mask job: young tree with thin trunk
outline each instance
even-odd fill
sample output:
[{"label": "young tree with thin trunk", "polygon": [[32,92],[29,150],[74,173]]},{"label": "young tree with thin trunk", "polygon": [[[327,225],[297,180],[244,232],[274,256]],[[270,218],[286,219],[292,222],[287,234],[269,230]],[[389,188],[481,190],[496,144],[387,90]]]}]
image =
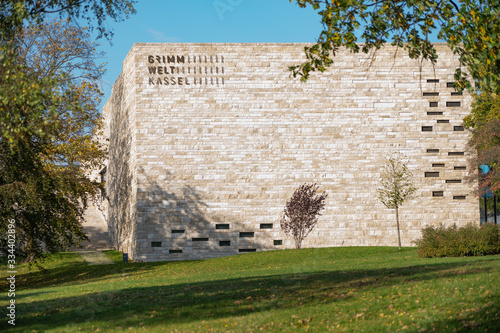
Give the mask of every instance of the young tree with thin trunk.
[{"label": "young tree with thin trunk", "polygon": [[399,207],[408,200],[412,199],[416,189],[413,185],[412,179],[413,175],[399,155],[387,158],[387,163],[383,172],[381,182],[381,188],[378,189],[379,196],[378,197],[381,202],[389,209],[395,209],[398,237],[398,246],[401,251],[401,243],[399,217]]},{"label": "young tree with thin trunk", "polygon": [[295,191],[289,201],[286,203],[280,225],[284,232],[291,235],[294,239],[296,248],[300,250],[302,242],[314,228],[316,226],[320,212],[324,207],[327,194],[317,194],[318,186],[315,184],[303,184],[297,189]]}]

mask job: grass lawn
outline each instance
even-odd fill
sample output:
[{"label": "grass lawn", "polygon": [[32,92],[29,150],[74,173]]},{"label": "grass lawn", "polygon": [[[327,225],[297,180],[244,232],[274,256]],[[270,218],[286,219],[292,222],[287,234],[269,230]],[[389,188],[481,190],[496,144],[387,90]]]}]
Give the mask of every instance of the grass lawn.
[{"label": "grass lawn", "polygon": [[[12,332],[178,332],[397,332],[448,332],[459,331],[482,332],[500,332],[500,256],[422,259],[417,257],[416,249],[406,248],[399,252],[396,248],[378,247],[357,247],[290,250],[253,253],[215,259],[196,261],[129,264],[121,263],[121,254],[113,250],[105,253],[117,263],[112,265],[88,266],[77,253],[65,253],[51,257],[45,264],[47,272],[29,271],[27,265],[19,265],[16,280],[16,327],[8,326],[5,311],[8,300],[2,296],[0,303],[3,315],[0,324],[0,330],[7,328]],[[2,277],[2,290],[7,290],[6,280]],[[2,275],[8,270],[4,265]]]}]

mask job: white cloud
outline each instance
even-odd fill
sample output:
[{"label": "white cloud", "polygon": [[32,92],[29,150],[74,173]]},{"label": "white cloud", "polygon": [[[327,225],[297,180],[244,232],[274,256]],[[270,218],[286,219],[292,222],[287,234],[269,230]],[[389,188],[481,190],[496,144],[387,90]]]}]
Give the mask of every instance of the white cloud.
[{"label": "white cloud", "polygon": [[156,41],[167,42],[175,42],[179,40],[179,38],[178,37],[174,37],[166,36],[165,35],[163,32],[152,29],[149,29],[148,31],[153,37]]}]

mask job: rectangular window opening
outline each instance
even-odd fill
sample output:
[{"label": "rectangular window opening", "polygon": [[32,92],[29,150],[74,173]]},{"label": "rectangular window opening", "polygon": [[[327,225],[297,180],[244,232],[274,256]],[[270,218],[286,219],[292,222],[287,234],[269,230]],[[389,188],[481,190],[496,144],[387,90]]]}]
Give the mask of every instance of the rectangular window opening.
[{"label": "rectangular window opening", "polygon": [[433,191],[432,194],[433,197],[442,197],[444,196],[444,192],[442,191]]},{"label": "rectangular window opening", "polygon": [[439,79],[427,79],[427,83],[439,83]]},{"label": "rectangular window opening", "polygon": [[256,252],[256,249],[239,249],[240,254],[241,253],[245,253]]},{"label": "rectangular window opening", "polygon": [[169,250],[169,253],[182,253],[182,250],[178,249],[173,249]]},{"label": "rectangular window opening", "polygon": [[433,131],[433,126],[422,126],[422,131]]},{"label": "rectangular window opening", "polygon": [[162,242],[151,242],[151,247],[161,247]]},{"label": "rectangular window opening", "polygon": [[466,196],[464,195],[460,195],[456,196],[453,196],[453,199],[456,200],[465,200],[466,198]]},{"label": "rectangular window opening", "polygon": [[230,229],[230,225],[228,224],[216,224],[216,229],[221,230]]},{"label": "rectangular window opening", "polygon": [[240,232],[239,235],[239,237],[243,238],[246,237],[254,237],[254,232]]},{"label": "rectangular window opening", "polygon": [[423,96],[439,96],[439,92],[423,92]]},{"label": "rectangular window opening", "polygon": [[429,107],[438,107],[438,102],[436,101],[433,101],[429,102]]},{"label": "rectangular window opening", "polygon": [[449,88],[453,88],[454,86],[454,82],[447,82],[446,87]]},{"label": "rectangular window opening", "polygon": [[439,177],[439,172],[425,172],[425,177]]},{"label": "rectangular window opening", "polygon": [[261,223],[260,225],[260,229],[273,229],[273,224],[271,223]]},{"label": "rectangular window opening", "polygon": [[227,240],[223,241],[219,241],[219,246],[231,246],[231,241]]},{"label": "rectangular window opening", "polygon": [[448,155],[451,156],[462,156],[466,154],[463,152],[448,152]]},{"label": "rectangular window opening", "polygon": [[461,106],[461,102],[459,101],[449,101],[451,102],[446,102],[446,107],[459,107]]},{"label": "rectangular window opening", "polygon": [[177,230],[172,230],[171,233],[174,234],[181,234],[185,233],[185,230],[180,230],[181,229]]},{"label": "rectangular window opening", "polygon": [[445,164],[443,163],[434,163],[433,162],[432,167],[445,167]]},{"label": "rectangular window opening", "polygon": [[279,246],[282,245],[282,240],[274,240],[273,243],[275,246]]},{"label": "rectangular window opening", "polygon": [[427,149],[427,151],[426,149],[427,153],[439,153],[439,149]]},{"label": "rectangular window opening", "polygon": [[195,242],[208,241],[209,239],[210,238],[205,238],[201,237],[203,238],[192,238],[192,241]]},{"label": "rectangular window opening", "polygon": [[465,170],[468,168],[465,166],[456,166],[455,165],[454,170]]},{"label": "rectangular window opening", "polygon": [[466,130],[464,128],[464,126],[454,126],[454,131],[462,131]]},{"label": "rectangular window opening", "polygon": [[456,92],[451,92],[451,96],[462,96],[463,94],[463,92],[454,91]]},{"label": "rectangular window opening", "polygon": [[447,182],[445,183],[459,183],[463,182],[459,179],[450,179],[445,181]]},{"label": "rectangular window opening", "polygon": [[437,120],[437,123],[448,123],[451,121],[442,119],[441,120]]}]

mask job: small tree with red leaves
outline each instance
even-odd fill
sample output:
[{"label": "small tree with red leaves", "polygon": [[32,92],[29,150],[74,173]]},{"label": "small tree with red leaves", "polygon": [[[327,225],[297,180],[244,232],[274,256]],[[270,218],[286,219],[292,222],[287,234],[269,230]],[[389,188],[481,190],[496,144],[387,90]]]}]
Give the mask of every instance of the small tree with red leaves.
[{"label": "small tree with red leaves", "polygon": [[296,248],[300,250],[302,242],[314,228],[316,226],[320,212],[324,208],[327,195],[326,193],[321,194],[317,194],[318,186],[315,184],[303,184],[297,189],[295,191],[289,201],[286,203],[280,223],[281,227],[286,234],[291,235],[294,239]]}]

